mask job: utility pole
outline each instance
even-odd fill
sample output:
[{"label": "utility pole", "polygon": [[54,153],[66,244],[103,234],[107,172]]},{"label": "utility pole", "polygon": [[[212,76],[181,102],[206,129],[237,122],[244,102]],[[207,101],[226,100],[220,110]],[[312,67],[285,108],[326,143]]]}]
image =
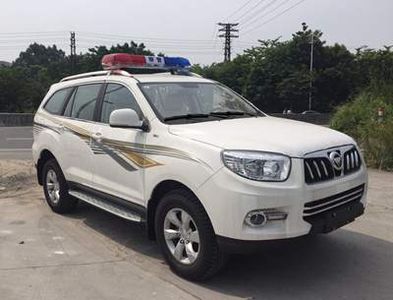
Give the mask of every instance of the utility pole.
[{"label": "utility pole", "polygon": [[71,67],[71,71],[73,74],[75,70],[76,58],[76,45],[75,32],[70,32],[70,53]]},{"label": "utility pole", "polygon": [[314,51],[314,34],[312,31],[311,35],[311,39],[310,56],[310,65],[309,76],[310,74],[309,83],[309,93],[308,106],[308,110],[311,110],[312,108],[312,97],[313,79],[313,69]]},{"label": "utility pole", "polygon": [[240,24],[238,23],[218,23],[218,24],[221,28],[220,27],[219,32],[225,32],[219,35],[220,38],[225,38],[224,43],[224,62],[232,60],[231,59],[231,42],[232,38],[237,38],[240,36],[237,34],[232,34],[235,32],[239,32],[239,30],[235,28]]}]

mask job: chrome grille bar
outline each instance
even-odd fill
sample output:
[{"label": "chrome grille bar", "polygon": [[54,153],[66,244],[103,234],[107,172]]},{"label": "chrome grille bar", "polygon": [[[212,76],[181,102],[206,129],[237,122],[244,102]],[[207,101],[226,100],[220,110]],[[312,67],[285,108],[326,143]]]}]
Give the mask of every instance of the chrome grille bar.
[{"label": "chrome grille bar", "polygon": [[322,165],[326,176],[329,176],[325,162],[322,160],[321,163]]},{"label": "chrome grille bar", "polygon": [[339,206],[357,199],[360,199],[362,196],[362,194],[358,194],[344,201],[337,203],[333,205],[317,211],[316,212],[308,213],[304,212],[303,216],[310,216],[321,213],[330,209],[332,209]]},{"label": "chrome grille bar", "polygon": [[305,203],[304,207],[303,216],[305,217],[314,215],[328,210],[339,206],[352,201],[360,200],[364,193],[365,184],[356,187],[334,195],[324,198]]},{"label": "chrome grille bar", "polygon": [[314,159],[313,163],[315,167],[315,168],[317,171],[319,178],[323,177],[321,175],[321,171],[320,173],[319,167],[316,161]]},{"label": "chrome grille bar", "polygon": [[306,160],[305,164],[308,170],[308,172],[311,178],[314,179],[314,176],[310,166],[308,162]]}]

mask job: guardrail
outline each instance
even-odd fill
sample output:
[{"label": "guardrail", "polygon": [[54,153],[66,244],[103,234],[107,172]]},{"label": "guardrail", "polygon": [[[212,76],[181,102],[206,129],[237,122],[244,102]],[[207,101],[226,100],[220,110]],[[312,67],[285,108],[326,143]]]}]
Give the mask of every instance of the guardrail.
[{"label": "guardrail", "polygon": [[28,126],[32,126],[34,117],[34,114],[30,113],[0,113],[0,127],[7,127]]}]

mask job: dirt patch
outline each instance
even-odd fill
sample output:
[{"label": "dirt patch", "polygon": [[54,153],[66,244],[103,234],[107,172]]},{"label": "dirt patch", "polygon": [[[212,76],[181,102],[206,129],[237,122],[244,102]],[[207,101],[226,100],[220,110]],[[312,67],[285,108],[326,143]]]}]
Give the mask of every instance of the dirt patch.
[{"label": "dirt patch", "polygon": [[0,160],[0,194],[7,192],[11,190],[17,190],[26,189],[26,186],[33,184],[36,180],[36,173],[35,168],[33,162],[29,161],[15,160]]}]

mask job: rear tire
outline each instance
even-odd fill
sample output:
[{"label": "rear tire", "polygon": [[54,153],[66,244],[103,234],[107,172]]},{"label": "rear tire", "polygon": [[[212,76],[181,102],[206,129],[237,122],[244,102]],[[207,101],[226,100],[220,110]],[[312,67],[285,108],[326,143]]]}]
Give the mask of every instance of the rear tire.
[{"label": "rear tire", "polygon": [[222,268],[226,261],[226,256],[220,250],[217,244],[216,237],[212,226],[207,214],[198,199],[189,191],[183,188],[179,188],[168,193],[162,198],[157,208],[155,216],[155,227],[156,237],[165,259],[173,271],[180,276],[190,280],[197,281],[205,280],[213,276]]},{"label": "rear tire", "polygon": [[55,159],[49,159],[44,165],[42,175],[43,188],[46,200],[48,204],[54,212],[61,214],[72,212],[77,206],[78,200],[72,197],[68,193],[68,187],[64,175]]}]

